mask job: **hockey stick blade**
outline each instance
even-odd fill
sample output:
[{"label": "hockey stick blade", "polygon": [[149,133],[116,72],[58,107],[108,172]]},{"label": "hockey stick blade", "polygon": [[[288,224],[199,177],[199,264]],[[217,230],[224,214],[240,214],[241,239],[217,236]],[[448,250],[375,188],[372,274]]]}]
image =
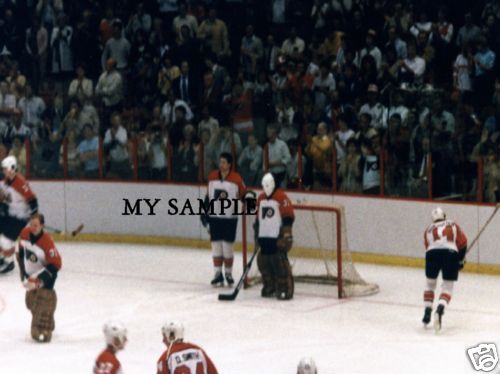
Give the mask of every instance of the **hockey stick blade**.
[{"label": "hockey stick blade", "polygon": [[71,236],[74,237],[80,233],[83,229],[84,228],[84,224],[80,224],[76,229],[71,232]]},{"label": "hockey stick blade", "polygon": [[255,257],[256,257],[259,251],[260,251],[260,247],[257,245],[252,256],[249,261],[244,272],[243,273],[234,291],[230,294],[219,294],[218,296],[218,300],[223,301],[234,301],[243,285],[246,277],[248,274],[250,270]]}]

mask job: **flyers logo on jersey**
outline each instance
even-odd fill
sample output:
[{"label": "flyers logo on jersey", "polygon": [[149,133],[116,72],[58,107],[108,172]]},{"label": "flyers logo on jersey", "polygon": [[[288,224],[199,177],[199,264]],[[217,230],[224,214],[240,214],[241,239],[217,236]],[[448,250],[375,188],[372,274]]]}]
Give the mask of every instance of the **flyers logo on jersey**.
[{"label": "flyers logo on jersey", "polygon": [[227,191],[220,189],[215,189],[214,194],[214,199],[218,199],[223,200],[221,199],[226,199],[228,198],[228,194]]},{"label": "flyers logo on jersey", "polygon": [[270,218],[274,216],[275,212],[274,208],[270,207],[263,207],[262,212],[262,218]]},{"label": "flyers logo on jersey", "polygon": [[30,251],[26,251],[26,256],[27,260],[33,263],[37,263],[38,259],[38,258],[35,254],[35,253]]}]

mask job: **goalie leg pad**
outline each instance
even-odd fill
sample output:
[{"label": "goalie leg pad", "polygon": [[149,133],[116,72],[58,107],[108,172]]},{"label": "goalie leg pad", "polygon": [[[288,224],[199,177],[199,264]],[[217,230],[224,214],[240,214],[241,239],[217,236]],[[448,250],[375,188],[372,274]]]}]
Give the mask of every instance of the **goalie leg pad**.
[{"label": "goalie leg pad", "polygon": [[36,299],[36,295],[38,291],[39,290],[34,290],[26,292],[25,299],[25,303],[28,310],[32,311]]},{"label": "goalie leg pad", "polygon": [[276,276],[276,289],[278,298],[285,299],[289,299],[293,298],[294,290],[294,282],[291,267],[286,254],[280,254],[273,257],[273,269]]},{"label": "goalie leg pad", "polygon": [[55,327],[54,313],[57,305],[57,296],[54,290],[50,289],[42,289],[44,288],[36,290],[34,305],[31,310],[33,315],[31,327],[31,334],[34,340],[41,342],[49,342]]},{"label": "goalie leg pad", "polygon": [[272,263],[272,256],[266,255],[259,253],[257,257],[257,262],[258,268],[262,276],[263,283],[263,287],[261,293],[262,297],[268,297],[273,296],[276,288],[275,284],[275,280]]}]

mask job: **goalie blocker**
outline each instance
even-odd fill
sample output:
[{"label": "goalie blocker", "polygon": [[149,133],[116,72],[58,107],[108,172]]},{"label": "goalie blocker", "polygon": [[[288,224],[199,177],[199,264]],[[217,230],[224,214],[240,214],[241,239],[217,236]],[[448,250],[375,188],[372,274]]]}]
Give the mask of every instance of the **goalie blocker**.
[{"label": "goalie blocker", "polygon": [[257,203],[257,218],[255,224],[256,236],[261,249],[257,259],[258,268],[261,273],[263,281],[263,287],[261,291],[261,297],[276,297],[280,300],[287,300],[293,298],[294,290],[294,282],[290,264],[288,258],[288,254],[293,244],[292,227],[294,219],[294,213],[292,204],[285,192],[280,189],[276,189],[273,175],[269,173],[263,177],[262,184],[264,192],[260,194]]},{"label": "goalie blocker", "polygon": [[31,219],[29,226],[25,228],[21,231],[17,259],[19,263],[21,280],[26,290],[26,306],[32,315],[31,330],[31,335],[34,340],[40,342],[50,342],[55,326],[54,315],[57,304],[57,297],[54,286],[58,273],[61,268],[62,264],[61,258],[50,235],[44,231],[44,215],[36,213]]}]

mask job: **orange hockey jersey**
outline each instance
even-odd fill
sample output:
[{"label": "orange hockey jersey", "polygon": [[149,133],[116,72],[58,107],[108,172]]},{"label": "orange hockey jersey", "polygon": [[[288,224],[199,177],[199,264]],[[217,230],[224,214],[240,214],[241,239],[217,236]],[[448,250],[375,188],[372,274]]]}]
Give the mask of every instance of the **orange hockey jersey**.
[{"label": "orange hockey jersey", "polygon": [[[232,171],[230,171],[226,178],[222,179],[221,173],[217,170],[213,170],[208,177],[208,192],[206,192],[211,203],[213,200],[213,211],[218,218],[236,218],[235,211],[237,211],[233,200],[241,199],[244,195],[246,190],[246,187],[239,173]],[[227,199],[231,200],[231,207],[225,210],[223,215],[221,209],[222,199]]]},{"label": "orange hockey jersey", "polygon": [[38,204],[37,199],[30,187],[28,183],[22,175],[18,174],[11,180],[4,179],[0,188],[5,196],[4,201],[8,207],[8,215],[20,219],[29,219],[30,216],[38,210]]},{"label": "orange hockey jersey", "polygon": [[157,363],[157,374],[218,374],[216,367],[206,353],[199,346],[185,342],[178,342],[172,344],[170,348],[161,355]]},{"label": "orange hockey jersey", "polygon": [[115,353],[107,349],[106,349],[97,357],[93,371],[94,374],[121,374],[122,372],[120,363],[116,357]]}]

